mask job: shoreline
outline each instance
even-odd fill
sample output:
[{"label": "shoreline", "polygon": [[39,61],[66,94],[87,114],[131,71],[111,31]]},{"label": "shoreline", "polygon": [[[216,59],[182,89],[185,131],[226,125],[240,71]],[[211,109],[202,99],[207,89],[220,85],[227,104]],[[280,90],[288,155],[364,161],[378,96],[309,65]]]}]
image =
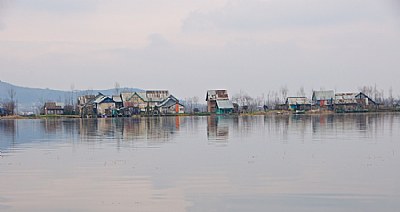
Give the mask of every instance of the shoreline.
[{"label": "shoreline", "polygon": [[[129,118],[152,117],[186,117],[193,116],[191,117],[212,116],[271,116],[280,116],[297,115],[295,116],[304,115],[331,115],[338,114],[336,115],[365,114],[371,114],[394,113],[400,113],[400,110],[389,110],[367,111],[360,111],[340,112],[340,113],[332,111],[307,111],[303,113],[296,113],[292,111],[282,110],[269,110],[271,111],[261,112],[242,113],[238,114],[236,113],[230,114],[212,114],[208,113],[188,114],[174,114],[155,116],[139,115],[128,117],[105,117],[108,118]],[[15,120],[38,119],[97,119],[95,118],[83,118],[78,115],[36,115],[26,116],[14,115],[12,116],[1,116],[0,120]],[[97,118],[103,119],[105,118],[98,117]]]}]

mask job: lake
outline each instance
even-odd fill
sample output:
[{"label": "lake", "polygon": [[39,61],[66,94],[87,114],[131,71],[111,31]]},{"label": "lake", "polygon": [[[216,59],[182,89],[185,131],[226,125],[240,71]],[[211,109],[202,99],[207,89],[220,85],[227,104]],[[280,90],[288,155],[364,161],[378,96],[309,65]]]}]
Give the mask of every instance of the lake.
[{"label": "lake", "polygon": [[227,117],[223,116],[92,119],[4,120],[0,120],[0,211],[181,211],[195,212],[212,211],[294,211],[298,212],[327,211],[400,211],[400,114],[392,113],[373,114],[297,115],[253,116]]}]

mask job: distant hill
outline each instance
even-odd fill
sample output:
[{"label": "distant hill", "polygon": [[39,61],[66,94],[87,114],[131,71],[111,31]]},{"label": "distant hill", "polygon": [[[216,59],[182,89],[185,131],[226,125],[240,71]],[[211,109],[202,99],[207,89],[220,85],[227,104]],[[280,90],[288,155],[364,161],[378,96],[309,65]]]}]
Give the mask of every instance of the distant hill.
[{"label": "distant hill", "polygon": [[[36,108],[41,105],[45,102],[50,101],[63,102],[67,102],[72,99],[76,102],[77,97],[88,94],[94,94],[102,93],[105,95],[112,95],[116,93],[116,89],[98,90],[77,90],[73,92],[71,91],[66,91],[49,89],[33,88],[17,86],[6,82],[0,81],[0,103],[9,99],[9,91],[14,90],[16,94],[15,98],[18,102],[18,110],[21,112],[35,112]],[[142,89],[136,88],[120,88],[120,93],[121,91],[134,92],[143,91]]]}]

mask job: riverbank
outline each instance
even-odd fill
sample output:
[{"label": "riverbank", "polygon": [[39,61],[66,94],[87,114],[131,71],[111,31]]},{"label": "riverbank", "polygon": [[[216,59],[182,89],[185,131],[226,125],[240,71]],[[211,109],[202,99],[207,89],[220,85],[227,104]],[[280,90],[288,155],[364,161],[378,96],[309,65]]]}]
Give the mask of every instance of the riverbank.
[{"label": "riverbank", "polygon": [[[228,114],[218,115],[205,112],[204,113],[184,114],[173,114],[163,115],[160,117],[165,117],[172,116],[176,117],[197,116],[209,116],[213,115],[220,116],[255,116],[262,115],[266,116],[277,115],[322,115],[343,114],[366,113],[399,113],[400,110],[388,110],[366,111],[355,111],[343,112],[339,113],[334,111],[330,111],[326,110],[322,111],[317,110],[313,110],[297,113],[295,111],[279,110],[269,110],[267,111],[261,111],[237,114],[237,113],[232,114]],[[62,118],[67,119],[71,119],[82,118],[78,115],[34,115],[26,116],[14,115],[12,116],[0,116],[0,120],[6,120],[29,119],[57,119]],[[143,117],[155,117],[157,116],[145,115],[137,115],[131,116],[136,118]]]},{"label": "riverbank", "polygon": [[1,115],[0,120],[19,119],[40,119],[57,118],[82,118],[78,115],[33,115],[25,116],[17,115],[14,115],[10,116],[2,116]]}]

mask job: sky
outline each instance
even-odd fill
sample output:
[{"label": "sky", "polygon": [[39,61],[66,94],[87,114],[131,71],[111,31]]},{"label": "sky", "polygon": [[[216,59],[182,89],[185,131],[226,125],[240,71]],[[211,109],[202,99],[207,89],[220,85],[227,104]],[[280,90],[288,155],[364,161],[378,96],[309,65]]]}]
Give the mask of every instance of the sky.
[{"label": "sky", "polygon": [[241,91],[256,97],[287,86],[290,96],[295,95],[302,86],[309,97],[312,90],[333,89],[339,92],[357,91],[362,86],[376,86],[387,94],[391,87],[395,95],[400,95],[400,3],[396,0],[191,0],[114,0],[0,0],[0,80],[22,86],[65,90],[78,89],[112,89],[117,81],[123,87],[133,87],[145,89],[167,89],[179,98],[196,96],[203,97],[207,89],[227,89],[231,95]]}]

